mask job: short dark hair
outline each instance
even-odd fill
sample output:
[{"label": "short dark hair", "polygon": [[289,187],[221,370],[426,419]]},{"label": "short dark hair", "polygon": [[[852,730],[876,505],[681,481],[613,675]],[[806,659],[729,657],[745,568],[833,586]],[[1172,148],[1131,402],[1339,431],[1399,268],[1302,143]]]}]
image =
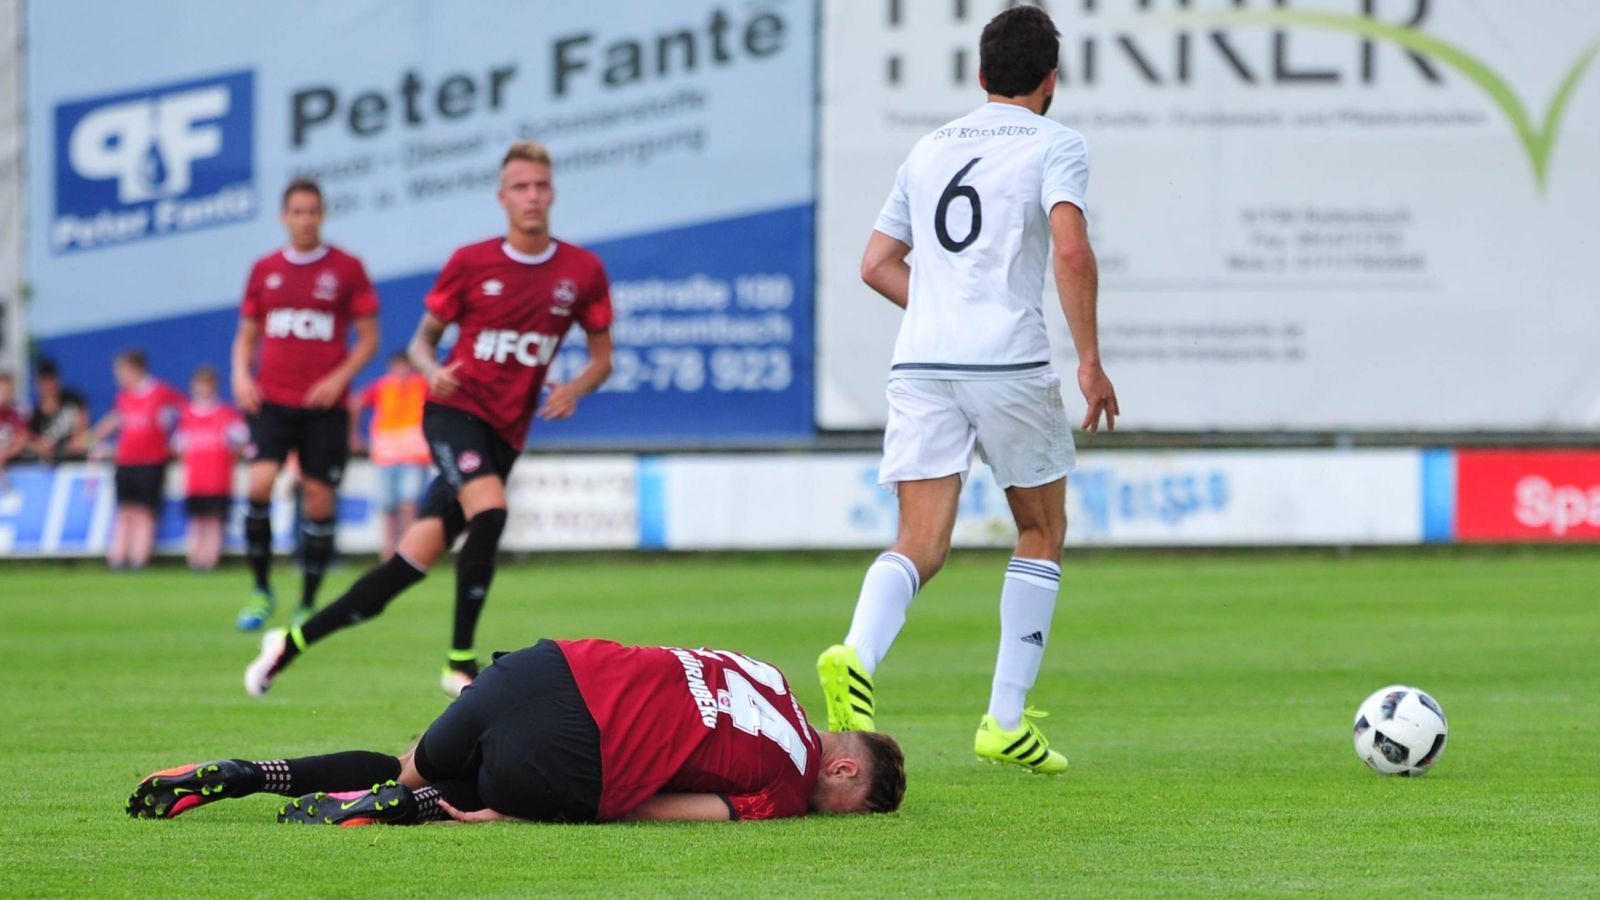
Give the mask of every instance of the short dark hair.
[{"label": "short dark hair", "polygon": [[980,40],[980,72],[988,93],[1006,97],[1014,97],[1030,93],[1038,88],[1047,75],[1059,65],[1060,46],[1059,33],[1049,15],[1040,8],[1031,5],[1012,7],[995,16],[984,28]]},{"label": "short dark hair", "polygon": [[870,782],[866,803],[868,811],[878,813],[894,812],[900,807],[905,793],[906,783],[904,756],[897,742],[886,734],[875,732],[852,732],[852,736],[869,762]]},{"label": "short dark hair", "polygon": [[406,349],[397,349],[390,353],[388,357],[388,362],[392,363],[397,362],[404,362],[410,365],[410,359]]},{"label": "short dark hair", "polygon": [[220,383],[220,377],[217,369],[209,363],[198,366],[191,375],[191,381],[207,381],[215,385]]},{"label": "short dark hair", "polygon": [[301,192],[311,193],[316,196],[319,206],[323,204],[323,196],[320,186],[315,180],[305,177],[297,177],[290,181],[284,190],[282,197],[282,208],[286,209],[290,198],[294,193]]},{"label": "short dark hair", "polygon": [[148,372],[148,359],[144,349],[134,347],[122,350],[116,356],[116,360],[132,366],[143,372]]},{"label": "short dark hair", "polygon": [[39,379],[59,379],[60,375],[58,368],[54,361],[48,358],[40,358],[35,365],[35,376]]}]

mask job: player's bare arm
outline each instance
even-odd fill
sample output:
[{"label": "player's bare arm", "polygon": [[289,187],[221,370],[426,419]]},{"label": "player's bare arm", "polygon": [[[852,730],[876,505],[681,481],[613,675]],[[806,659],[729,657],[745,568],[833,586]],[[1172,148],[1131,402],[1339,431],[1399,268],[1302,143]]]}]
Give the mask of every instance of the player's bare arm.
[{"label": "player's bare arm", "polygon": [[729,804],[720,795],[707,793],[692,793],[682,794],[662,793],[649,798],[621,818],[626,821],[731,821]]},{"label": "player's bare arm", "polygon": [[550,391],[537,413],[539,417],[548,420],[566,419],[575,412],[579,401],[600,386],[611,375],[613,342],[609,331],[601,331],[587,335],[587,346],[589,361],[576,377],[567,383],[548,385]]},{"label": "player's bare arm", "polygon": [[413,365],[428,379],[431,393],[442,400],[452,395],[460,384],[453,374],[460,363],[453,363],[447,366],[440,366],[437,361],[437,348],[448,324],[430,313],[425,313],[408,345],[407,354]]},{"label": "player's bare arm", "polygon": [[861,278],[868,286],[902,309],[907,307],[909,293],[910,267],[907,258],[912,248],[904,242],[875,230],[871,234],[861,263]]},{"label": "player's bare arm", "polygon": [[1097,307],[1098,276],[1096,259],[1088,237],[1086,220],[1080,208],[1070,203],[1062,202],[1055,205],[1049,213],[1053,243],[1052,264],[1059,296],[1079,360],[1078,383],[1088,405],[1082,427],[1089,432],[1098,432],[1103,413],[1107,430],[1114,430],[1115,418],[1120,412],[1113,386],[1102,366],[1099,349]]},{"label": "player's bare arm", "polygon": [[235,402],[245,413],[252,414],[259,412],[261,400],[260,391],[253,374],[256,359],[262,339],[262,324],[254,318],[242,317],[239,321],[231,351],[231,384]]},{"label": "player's bare arm", "polygon": [[339,366],[312,385],[305,395],[306,406],[319,409],[327,409],[336,405],[355,376],[376,354],[379,342],[379,330],[376,317],[366,316],[353,320],[352,324],[357,336],[356,342]]}]

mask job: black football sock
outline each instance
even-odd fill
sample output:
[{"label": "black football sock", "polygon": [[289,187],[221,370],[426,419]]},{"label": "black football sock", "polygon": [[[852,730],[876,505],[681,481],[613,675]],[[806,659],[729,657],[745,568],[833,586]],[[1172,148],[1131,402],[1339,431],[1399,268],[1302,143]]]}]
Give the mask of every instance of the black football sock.
[{"label": "black football sock", "polygon": [[271,502],[259,502],[251,500],[244,521],[248,561],[253,574],[256,590],[264,593],[270,591],[269,582],[272,548]]},{"label": "black football sock", "polygon": [[494,573],[494,559],[507,518],[506,509],[488,509],[479,512],[468,524],[466,537],[458,556],[456,568],[456,599],[451,659],[473,652],[476,629]]},{"label": "black football sock", "polygon": [[302,608],[314,609],[316,596],[334,548],[335,521],[330,518],[322,520],[307,520],[302,527],[303,541],[303,589],[301,601]]},{"label": "black football sock", "polygon": [[286,661],[333,632],[379,615],[393,598],[425,577],[427,571],[415,565],[402,554],[398,553],[369,570],[341,596],[291,632],[291,639],[285,646]]},{"label": "black football sock", "polygon": [[317,791],[328,792],[365,790],[384,782],[398,778],[401,772],[401,761],[392,755],[363,750],[351,750],[310,757],[254,762],[263,774],[263,791],[293,797]]}]

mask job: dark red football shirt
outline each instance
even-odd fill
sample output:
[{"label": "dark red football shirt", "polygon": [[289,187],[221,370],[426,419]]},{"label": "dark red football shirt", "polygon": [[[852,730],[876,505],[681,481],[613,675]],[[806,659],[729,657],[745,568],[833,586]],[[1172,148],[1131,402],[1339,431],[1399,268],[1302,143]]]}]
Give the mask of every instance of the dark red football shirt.
[{"label": "dark red football shirt", "polygon": [[184,396],[169,385],[148,376],[139,385],[118,391],[113,405],[118,417],[118,433],[114,461],[118,465],[153,465],[166,463],[170,455],[167,435],[185,401]]},{"label": "dark red football shirt", "polygon": [[360,260],[335,247],[328,245],[304,255],[281,249],[257,261],[252,269],[241,306],[241,316],[261,322],[263,336],[257,378],[264,401],[292,407],[303,406],[307,391],[344,361],[347,354],[349,325],[353,319],[375,316],[379,308],[377,296]]},{"label": "dark red football shirt", "polygon": [[531,418],[538,406],[547,368],[573,323],[591,334],[608,331],[613,319],[607,275],[596,255],[570,243],[553,242],[548,253],[534,258],[515,253],[500,237],[461,247],[450,258],[424,302],[428,311],[442,321],[459,325],[459,335],[444,364],[461,363],[455,374],[461,386],[448,398],[429,397],[431,401],[466,411],[485,420],[515,449],[523,447]]},{"label": "dark red football shirt", "polygon": [[198,404],[190,401],[179,417],[173,443],[180,454],[186,470],[186,497],[231,496],[234,464],[247,437],[243,419],[235,409],[223,403]]},{"label": "dark red football shirt", "polygon": [[821,741],[777,668],[728,651],[626,646],[604,640],[558,641],[601,736],[602,790],[597,819],[604,821],[622,817],[656,793],[721,793],[735,819],[765,819],[805,815],[820,771]]}]

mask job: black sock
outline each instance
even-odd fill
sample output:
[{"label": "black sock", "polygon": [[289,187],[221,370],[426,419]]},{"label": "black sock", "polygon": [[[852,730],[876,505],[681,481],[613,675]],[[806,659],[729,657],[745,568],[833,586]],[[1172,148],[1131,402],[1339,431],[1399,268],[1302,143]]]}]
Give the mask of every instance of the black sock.
[{"label": "black sock", "polygon": [[318,791],[327,792],[364,790],[400,776],[401,761],[392,755],[362,750],[352,750],[318,756],[254,762],[264,777],[262,791],[294,797]]},{"label": "black sock", "polygon": [[291,659],[306,647],[333,632],[379,615],[393,598],[425,577],[427,571],[414,565],[399,552],[389,559],[369,570],[340,597],[313,616],[299,628],[297,638],[292,638],[286,646],[286,656]]},{"label": "black sock", "polygon": [[438,789],[432,786],[424,786],[411,791],[417,803],[417,809],[414,821],[419,822],[438,821],[449,820],[449,816],[439,804],[442,795]]},{"label": "black sock", "polygon": [[314,607],[317,593],[328,563],[332,556],[334,547],[335,521],[331,518],[323,520],[307,520],[302,527],[303,541],[303,589],[301,603],[302,607],[309,609]]},{"label": "black sock", "polygon": [[271,509],[270,502],[259,502],[252,500],[249,504],[244,523],[248,559],[253,574],[256,591],[269,592],[269,573],[271,565],[272,541]]},{"label": "black sock", "polygon": [[466,538],[458,555],[456,569],[456,600],[452,647],[452,657],[471,652],[474,646],[476,628],[494,572],[494,558],[507,518],[506,509],[488,509],[479,512],[468,524]]}]

